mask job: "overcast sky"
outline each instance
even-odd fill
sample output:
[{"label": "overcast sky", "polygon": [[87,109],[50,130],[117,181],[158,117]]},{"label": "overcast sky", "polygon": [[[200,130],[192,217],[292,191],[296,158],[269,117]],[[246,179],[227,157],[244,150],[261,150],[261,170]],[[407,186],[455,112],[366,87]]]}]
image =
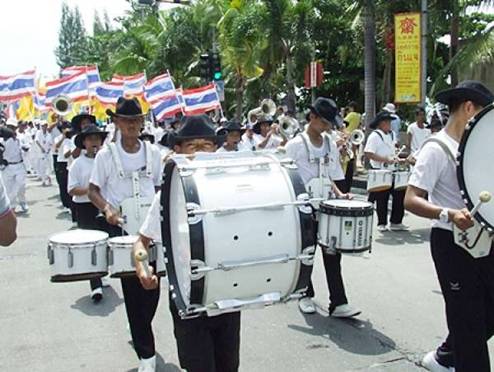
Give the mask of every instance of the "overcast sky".
[{"label": "overcast sky", "polygon": [[[62,0],[1,0],[0,16],[0,46],[1,50],[0,65],[0,75],[8,75],[29,70],[36,67],[39,73],[46,75],[59,73],[54,54],[54,50],[58,43],[58,35]],[[102,13],[105,8],[111,19],[121,15],[128,9],[128,3],[124,0],[65,0],[69,6],[78,6],[83,16],[86,29],[91,30],[95,9]]]}]

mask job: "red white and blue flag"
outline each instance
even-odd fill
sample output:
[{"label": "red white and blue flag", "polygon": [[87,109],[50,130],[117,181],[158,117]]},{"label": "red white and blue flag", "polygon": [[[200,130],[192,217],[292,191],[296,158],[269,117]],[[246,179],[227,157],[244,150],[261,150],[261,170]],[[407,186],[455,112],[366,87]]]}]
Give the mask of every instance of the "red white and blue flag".
[{"label": "red white and blue flag", "polygon": [[89,93],[88,81],[87,76],[85,72],[79,72],[79,73],[72,75],[59,79],[52,81],[46,83],[47,90],[46,93],[46,104],[50,106],[52,102],[57,96],[64,95],[70,98],[74,102],[83,101],[88,99]]},{"label": "red white and blue flag", "polygon": [[114,74],[111,82],[120,83],[124,83],[124,94],[127,96],[139,96],[144,94],[145,85],[147,81],[145,73],[139,73],[134,75],[126,76]]},{"label": "red white and blue flag", "polygon": [[105,82],[96,88],[96,97],[101,103],[106,104],[116,104],[119,97],[124,95],[124,82],[116,82],[112,81],[110,82]]},{"label": "red white and blue flag", "polygon": [[184,106],[184,113],[187,115],[195,115],[202,114],[207,112],[221,107],[220,100],[216,88],[214,84],[210,84],[200,88],[184,90],[182,94]]},{"label": "red white and blue flag", "polygon": [[61,77],[72,76],[81,72],[86,73],[90,90],[96,89],[101,83],[101,81],[98,67],[95,65],[91,66],[73,66],[65,68],[61,72]]},{"label": "red white and blue flag", "polygon": [[183,114],[183,106],[175,92],[171,92],[168,96],[161,97],[159,100],[151,102],[150,103],[153,113],[156,118],[156,120],[161,121],[167,118],[175,116],[175,114],[182,112]]},{"label": "red white and blue flag", "polygon": [[0,76],[0,101],[3,102],[15,101],[30,95],[35,92],[35,71],[34,70],[14,75],[8,76]]},{"label": "red white and blue flag", "polygon": [[160,75],[147,82],[145,89],[145,97],[147,101],[151,103],[164,97],[168,97],[170,94],[175,92],[175,87],[171,77],[168,73],[166,74]]},{"label": "red white and blue flag", "polygon": [[33,94],[33,101],[35,109],[41,112],[46,111],[48,111],[49,108],[46,105],[46,97],[45,95],[38,92]]}]

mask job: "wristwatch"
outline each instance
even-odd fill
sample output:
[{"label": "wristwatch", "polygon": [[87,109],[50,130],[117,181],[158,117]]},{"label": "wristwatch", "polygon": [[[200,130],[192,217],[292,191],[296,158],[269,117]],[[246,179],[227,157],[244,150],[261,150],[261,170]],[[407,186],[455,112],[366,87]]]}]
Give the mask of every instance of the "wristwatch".
[{"label": "wristwatch", "polygon": [[439,221],[443,223],[448,223],[450,222],[449,215],[449,210],[447,208],[443,208],[440,213],[439,216]]}]

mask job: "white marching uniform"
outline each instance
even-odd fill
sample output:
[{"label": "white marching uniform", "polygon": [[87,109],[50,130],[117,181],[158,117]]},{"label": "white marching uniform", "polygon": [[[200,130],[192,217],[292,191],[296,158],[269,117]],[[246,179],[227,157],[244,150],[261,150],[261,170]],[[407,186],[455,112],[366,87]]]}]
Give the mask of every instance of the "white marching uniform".
[{"label": "white marching uniform", "polygon": [[7,194],[11,202],[12,209],[15,209],[18,202],[24,209],[26,206],[25,192],[26,180],[26,171],[23,158],[20,140],[16,137],[11,137],[3,142],[5,149],[3,156],[8,163],[8,165],[2,173],[2,175],[7,192]]},{"label": "white marching uniform", "polygon": [[49,132],[43,133],[43,130],[39,130],[36,135],[35,139],[36,145],[40,151],[39,158],[39,165],[38,174],[41,179],[44,183],[49,180],[49,173],[51,169],[52,158],[51,155],[51,151],[53,140],[51,135]]}]

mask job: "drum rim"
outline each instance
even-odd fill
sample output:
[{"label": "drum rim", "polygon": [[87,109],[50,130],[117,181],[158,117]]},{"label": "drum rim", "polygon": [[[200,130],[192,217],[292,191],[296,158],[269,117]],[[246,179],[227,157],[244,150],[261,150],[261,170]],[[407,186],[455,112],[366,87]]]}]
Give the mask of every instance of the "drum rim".
[{"label": "drum rim", "polygon": [[[472,118],[466,127],[458,148],[458,152],[456,158],[457,165],[456,170],[456,174],[462,198],[467,208],[470,210],[474,207],[475,203],[467,190],[466,183],[463,173],[463,155],[469,138],[473,130],[482,118],[494,109],[494,103],[487,106],[480,112]],[[475,214],[474,218],[483,225],[491,232],[494,230],[494,226],[485,219],[479,211]]]},{"label": "drum rim", "polygon": [[[167,161],[164,169],[160,203],[162,210],[161,232],[163,245],[167,248],[165,252],[166,258],[165,265],[170,288],[171,298],[177,310],[179,316],[183,318],[188,316],[188,310],[195,306],[194,301],[198,298],[203,298],[205,277],[195,280],[191,280],[189,305],[186,304],[181,292],[177,278],[171,235],[170,216],[170,202],[169,193],[174,172],[179,166],[178,162],[183,158],[176,159],[172,158]],[[199,240],[202,240],[202,244],[194,249],[190,243],[191,252],[191,260],[198,259],[204,261],[204,237],[202,220],[193,225],[189,224],[189,241],[192,240],[193,233],[190,228],[193,226],[200,232]],[[195,182],[192,176],[187,176],[185,180],[190,182],[193,188],[189,193],[185,193],[185,197],[186,203],[195,203],[199,204],[200,201]],[[184,179],[179,173],[181,185],[185,189]]]},{"label": "drum rim", "polygon": [[[72,244],[76,245],[87,244],[91,244],[105,241],[105,242],[109,240],[109,235],[107,232],[99,230],[91,230],[78,229],[74,230],[68,230],[55,233],[49,236],[48,241],[49,239],[49,243],[54,244],[65,245]],[[96,239],[84,242],[85,243],[71,243],[56,241],[53,240],[54,237],[58,235],[74,233],[75,232],[80,232],[83,231],[86,235],[86,232],[90,231],[91,233],[94,232],[100,233],[103,236],[99,239]],[[102,237],[105,236],[104,238]]]}]

